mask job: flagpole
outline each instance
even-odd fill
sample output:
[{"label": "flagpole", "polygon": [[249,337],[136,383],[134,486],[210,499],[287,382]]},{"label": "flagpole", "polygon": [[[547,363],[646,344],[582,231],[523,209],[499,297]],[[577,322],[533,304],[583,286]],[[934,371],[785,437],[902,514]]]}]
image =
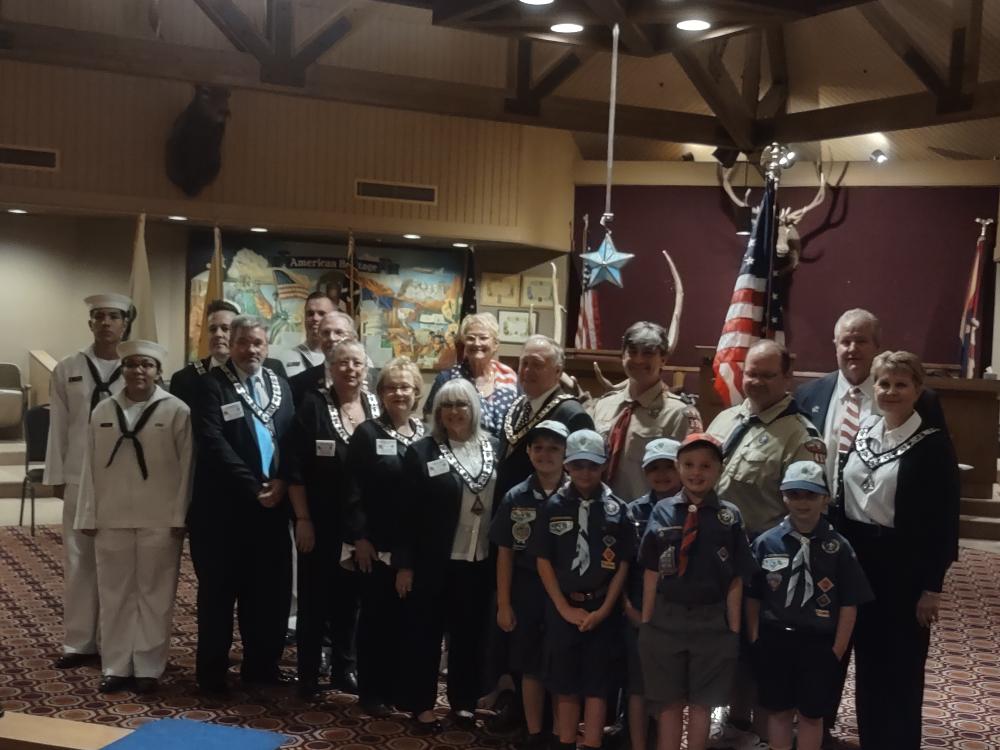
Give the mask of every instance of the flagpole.
[{"label": "flagpole", "polygon": [[[768,247],[775,247],[775,234],[777,227],[778,208],[777,203],[777,193],[783,166],[791,165],[788,159],[789,148],[773,142],[762,154],[764,161],[766,183],[765,190],[770,186],[774,195],[771,203],[770,216],[768,227]],[[770,332],[772,323],[771,316],[772,305],[774,293],[768,293],[765,305],[765,313],[761,333],[763,338],[768,338],[767,333]],[[774,268],[775,254],[772,250],[769,254],[768,265],[768,289],[773,288],[775,273]],[[759,221],[764,217],[758,217]]]}]

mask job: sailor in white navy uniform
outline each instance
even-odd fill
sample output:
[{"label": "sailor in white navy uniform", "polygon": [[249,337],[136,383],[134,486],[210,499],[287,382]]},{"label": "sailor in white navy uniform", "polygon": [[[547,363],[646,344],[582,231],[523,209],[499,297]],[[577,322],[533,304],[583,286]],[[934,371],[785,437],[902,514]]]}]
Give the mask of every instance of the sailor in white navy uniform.
[{"label": "sailor in white navy uniform", "polygon": [[122,387],[120,360],[116,348],[126,334],[132,302],[128,296],[117,294],[103,294],[89,296],[84,300],[89,309],[89,326],[94,338],[92,345],[61,360],[52,373],[50,391],[50,422],[43,483],[54,487],[55,495],[63,499],[63,537],[65,586],[63,604],[64,628],[63,655],[54,663],[57,668],[72,668],[95,658],[98,650],[98,598],[93,538],[73,530],[88,423],[92,411],[100,400],[120,391]]},{"label": "sailor in white navy uniform", "polygon": [[128,341],[118,345],[125,381],[125,389],[100,402],[93,412],[88,433],[74,527],[94,539],[99,599],[102,673],[101,692],[117,692],[133,681],[137,693],[154,691],[166,665],[187,508],[190,502],[193,449],[190,411],[186,404],[156,385],[166,353],[163,347],[151,341]]},{"label": "sailor in white navy uniform", "polygon": [[280,358],[289,379],[309,369],[325,362],[325,357],[321,344],[320,325],[326,315],[336,310],[335,304],[325,293],[317,291],[311,293],[305,301],[302,314],[305,340],[293,348],[283,351]]}]

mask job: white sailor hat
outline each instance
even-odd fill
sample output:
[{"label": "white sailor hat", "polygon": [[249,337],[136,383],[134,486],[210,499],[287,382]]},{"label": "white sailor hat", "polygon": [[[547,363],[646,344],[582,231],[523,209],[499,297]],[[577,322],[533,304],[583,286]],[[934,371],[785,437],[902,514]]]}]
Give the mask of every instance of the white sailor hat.
[{"label": "white sailor hat", "polygon": [[117,353],[122,360],[128,357],[137,355],[150,357],[158,362],[162,368],[167,352],[163,346],[155,342],[142,340],[130,340],[119,343],[117,347]]},{"label": "white sailor hat", "polygon": [[668,438],[660,438],[654,440],[647,444],[642,462],[642,468],[645,469],[652,463],[658,460],[665,460],[676,461],[678,451],[681,445],[678,441]]},{"label": "white sailor hat", "polygon": [[780,490],[803,490],[822,495],[829,495],[825,474],[824,467],[813,460],[793,462],[788,468],[780,485]]},{"label": "white sailor hat", "polygon": [[132,306],[132,302],[131,298],[125,295],[113,293],[90,295],[83,300],[90,310],[94,310],[104,308],[116,309],[128,313]]},{"label": "white sailor hat", "polygon": [[565,463],[577,460],[585,460],[600,464],[606,463],[607,458],[604,440],[597,432],[587,429],[572,432],[567,439]]}]

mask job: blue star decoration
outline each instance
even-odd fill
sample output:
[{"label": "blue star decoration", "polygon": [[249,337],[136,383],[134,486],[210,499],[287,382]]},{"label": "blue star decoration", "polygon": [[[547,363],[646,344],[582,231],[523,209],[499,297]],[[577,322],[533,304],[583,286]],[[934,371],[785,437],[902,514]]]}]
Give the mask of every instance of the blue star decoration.
[{"label": "blue star decoration", "polygon": [[634,256],[633,254],[622,253],[618,251],[613,242],[610,233],[608,233],[596,252],[582,254],[581,258],[585,266],[587,283],[586,288],[591,289],[608,280],[619,287],[623,287],[621,272],[621,268],[629,262]]}]

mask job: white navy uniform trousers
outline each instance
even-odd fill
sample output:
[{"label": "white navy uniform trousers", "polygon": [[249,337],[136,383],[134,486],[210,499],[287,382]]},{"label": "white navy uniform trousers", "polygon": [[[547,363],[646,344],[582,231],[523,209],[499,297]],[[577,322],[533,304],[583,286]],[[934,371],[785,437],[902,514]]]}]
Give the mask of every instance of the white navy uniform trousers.
[{"label": "white navy uniform trousers", "polygon": [[[120,393],[98,405],[92,415],[76,519],[77,529],[96,529],[95,546],[99,601],[103,675],[160,678],[166,666],[183,538],[171,530],[183,528],[191,494],[193,451],[190,411],[183,402],[158,387],[149,401],[133,404]],[[129,431],[153,402],[160,402],[137,435],[148,474],[143,480],[135,441],[123,439],[110,466],[106,465],[121,434],[113,401],[124,410]]]},{"label": "white navy uniform trousers", "polygon": [[[106,383],[121,361],[98,359],[91,347],[62,359],[53,371],[50,382],[50,423],[43,483],[50,486],[65,484],[62,523],[64,559],[64,591],[63,604],[64,634],[63,649],[65,653],[96,653],[98,649],[98,603],[94,539],[74,530],[74,523],[92,395],[95,385],[86,361],[88,356]],[[120,376],[109,386],[112,393],[120,391],[124,382]]]}]

